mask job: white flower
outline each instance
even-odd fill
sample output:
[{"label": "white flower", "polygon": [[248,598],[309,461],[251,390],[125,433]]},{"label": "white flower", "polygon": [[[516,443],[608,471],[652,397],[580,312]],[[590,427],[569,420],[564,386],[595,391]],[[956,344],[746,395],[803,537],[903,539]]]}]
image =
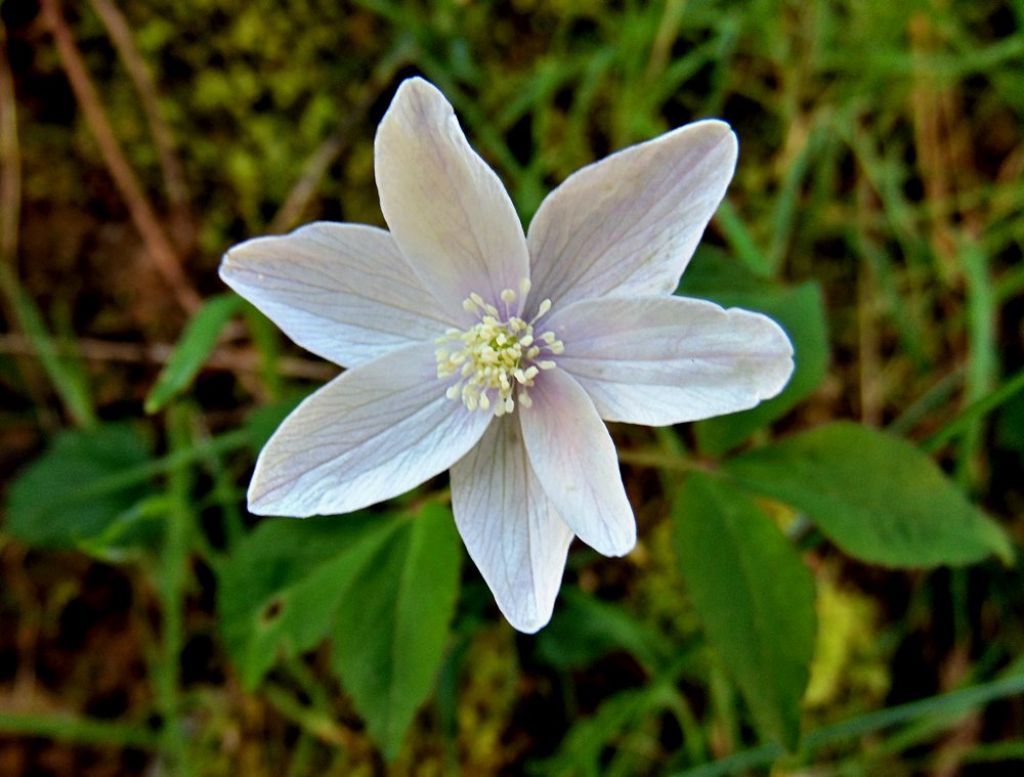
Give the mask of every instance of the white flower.
[{"label": "white flower", "polygon": [[782,329],[763,315],[671,295],[733,173],[738,144],[727,124],[713,120],[693,123],[612,155],[573,174],[543,201],[525,236],[510,198],[494,172],[470,147],[445,96],[421,78],[403,82],[376,133],[376,176],[383,214],[391,231],[356,224],[312,223],[286,236],[252,239],[228,251],[219,272],[226,283],[264,312],[303,347],[348,369],[304,401],[284,422],[260,454],[248,493],[249,509],[258,514],[298,516],[347,513],[396,496],[450,468],[453,512],[465,545],[509,622],[520,631],[535,632],[549,621],[573,535],[605,555],[622,556],[636,544],[635,520],[624,489],[612,440],[602,420],[665,426],[749,408],[781,391],[792,371],[792,346]]}]

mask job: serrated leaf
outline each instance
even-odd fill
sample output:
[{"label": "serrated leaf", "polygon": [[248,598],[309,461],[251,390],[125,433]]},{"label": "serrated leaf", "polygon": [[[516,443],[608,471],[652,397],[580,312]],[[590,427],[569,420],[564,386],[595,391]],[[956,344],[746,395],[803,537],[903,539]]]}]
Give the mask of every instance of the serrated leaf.
[{"label": "serrated leaf", "polygon": [[146,398],[144,408],[146,413],[154,413],[161,409],[173,398],[188,388],[197,373],[214,349],[222,331],[232,316],[242,308],[243,300],[235,294],[224,294],[208,299],[189,322],[152,389]]},{"label": "serrated leaf", "polygon": [[733,459],[725,465],[726,471],[749,489],[791,505],[807,514],[827,537],[851,556],[873,563],[896,567],[923,567],[968,564],[994,554],[1007,561],[1013,558],[1013,547],[1000,527],[971,504],[928,456],[901,438],[852,423],[844,422],[823,426]]},{"label": "serrated leaf", "polygon": [[710,645],[716,651],[745,698],[761,736],[778,741],[792,750],[799,740],[800,703],[808,681],[815,635],[814,580],[795,549],[750,498],[714,477],[697,472],[689,475],[673,506],[676,547],[684,579],[695,608],[704,625]]},{"label": "serrated leaf", "polygon": [[150,460],[147,442],[133,425],[126,424],[107,424],[88,429],[62,431],[56,436],[44,454],[29,465],[12,484],[8,496],[6,530],[29,544],[48,547],[70,547],[103,534],[113,522],[153,491],[148,485],[135,482],[126,487],[117,487],[116,480],[125,470],[142,465]]},{"label": "serrated leaf", "polygon": [[396,757],[413,716],[431,690],[441,662],[456,601],[461,554],[459,540],[450,510],[433,503],[423,506],[420,515],[407,522],[369,559],[341,602],[333,638],[333,664],[367,724],[369,733],[390,760]]},{"label": "serrated leaf", "polygon": [[310,518],[300,521],[285,519],[267,520],[240,543],[220,574],[218,604],[224,641],[247,689],[254,689],[282,654],[296,656],[331,638],[333,643],[333,666],[367,724],[369,733],[390,758],[396,755],[415,712],[431,690],[439,666],[455,605],[460,562],[459,540],[450,511],[436,504],[427,504],[418,516],[366,514]]}]

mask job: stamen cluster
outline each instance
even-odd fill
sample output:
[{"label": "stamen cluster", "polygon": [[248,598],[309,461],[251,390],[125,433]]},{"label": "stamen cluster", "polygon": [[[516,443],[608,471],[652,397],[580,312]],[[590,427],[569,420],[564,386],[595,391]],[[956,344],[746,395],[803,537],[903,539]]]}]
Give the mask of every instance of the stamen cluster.
[{"label": "stamen cluster", "polygon": [[[551,309],[551,301],[546,299],[539,305],[537,315],[528,322],[514,313],[517,294],[513,289],[504,289],[500,295],[503,312],[474,292],[463,303],[464,310],[478,316],[479,322],[466,330],[451,329],[436,341],[437,376],[442,379],[457,375],[459,379],[448,388],[446,395],[450,400],[460,399],[469,410],[493,411],[497,417],[513,412],[517,401],[526,409],[532,405],[527,389],[533,386],[539,371],[553,369],[556,365],[553,360],[540,358],[543,354],[558,355],[564,351],[564,345],[551,330],[534,336],[534,324]],[[526,296],[530,287],[529,280],[520,283],[519,295]]]}]

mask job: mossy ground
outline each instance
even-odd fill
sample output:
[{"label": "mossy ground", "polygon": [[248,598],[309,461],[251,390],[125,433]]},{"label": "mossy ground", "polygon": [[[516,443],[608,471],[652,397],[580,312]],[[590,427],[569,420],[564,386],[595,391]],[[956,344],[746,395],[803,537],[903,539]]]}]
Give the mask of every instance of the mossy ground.
[{"label": "mossy ground", "polygon": [[[1,99],[18,132],[0,142],[6,174],[20,165],[20,190],[3,189],[5,281],[5,328],[0,337],[0,473],[12,478],[60,427],[129,420],[157,448],[193,445],[240,424],[252,408],[310,388],[329,372],[255,317],[229,334],[172,417],[143,415],[143,400],[188,318],[132,219],[141,198],[155,214],[189,285],[202,298],[224,291],[215,273],[221,252],[239,240],[320,218],[382,224],[371,167],[373,131],[401,77],[421,73],[446,91],[472,141],[504,179],[525,221],[549,189],[584,163],[693,119],[718,115],[733,124],[740,138],[741,160],[727,202],[694,262],[716,248],[747,269],[789,283],[816,280],[825,291],[831,352],[828,376],[814,394],[774,425],[778,434],[848,417],[925,442],[969,406],[1019,375],[1024,363],[1024,8],[995,0],[686,2],[327,0],[162,0],[119,4],[154,89],[141,91],[98,2],[58,4],[140,191],[125,194],[72,87],[43,10],[55,2],[0,1],[0,48],[13,90]],[[149,775],[157,758],[202,775],[515,774],[583,774],[591,754],[603,774],[662,774],[754,744],[742,705],[703,646],[670,549],[663,482],[647,467],[624,468],[641,527],[641,548],[627,560],[605,561],[577,547],[565,586],[599,594],[693,657],[677,686],[684,706],[656,701],[634,714],[650,668],[628,648],[558,664],[559,637],[523,638],[500,622],[474,569],[465,566],[462,611],[438,696],[422,710],[396,764],[385,766],[320,651],[279,666],[265,691],[243,692],[219,638],[214,594],[217,552],[255,521],[239,513],[250,456],[208,458],[183,486],[194,497],[195,521],[177,590],[179,661],[162,656],[168,600],[156,558],[35,548],[0,533],[0,775]],[[899,572],[866,567],[819,543],[805,552],[819,582],[819,645],[805,710],[809,728],[950,689],[1020,660],[1024,590],[1019,573],[992,562],[961,571]],[[1021,704],[1002,702],[938,726],[927,721],[826,748],[813,757],[815,774],[1012,773],[1024,757]],[[1024,394],[1019,393],[936,451],[943,467],[1019,541],[1024,537]],[[647,430],[620,428],[614,433],[625,450],[656,444]],[[56,372],[37,356],[40,341],[59,341]],[[146,99],[152,98],[168,143],[156,142]],[[18,305],[25,294],[42,315],[35,328]],[[160,718],[168,693],[177,700],[178,721]],[[184,732],[178,740],[154,733],[170,723]]]}]

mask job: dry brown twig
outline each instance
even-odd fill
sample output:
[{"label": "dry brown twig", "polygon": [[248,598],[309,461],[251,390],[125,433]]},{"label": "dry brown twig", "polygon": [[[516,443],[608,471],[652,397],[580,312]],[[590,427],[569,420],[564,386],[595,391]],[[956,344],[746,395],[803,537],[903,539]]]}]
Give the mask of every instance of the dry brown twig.
[{"label": "dry brown twig", "polygon": [[300,177],[273,218],[268,231],[273,234],[284,233],[297,226],[317,187],[331,165],[340,155],[347,144],[347,130],[352,123],[347,121],[345,127],[334,133],[321,144],[307,160]]},{"label": "dry brown twig", "polygon": [[[88,361],[155,364],[164,364],[170,359],[174,349],[174,344],[145,344],[116,342],[91,338],[77,338],[72,341],[52,340],[49,345],[58,353],[72,352]],[[229,345],[220,345],[204,364],[208,368],[244,373],[259,373],[265,369],[261,354],[250,348],[241,348]],[[328,363],[290,357],[281,357],[277,362],[277,369],[280,374],[289,377],[319,381],[329,380],[338,374],[338,369]],[[38,350],[28,338],[17,334],[0,334],[0,354],[38,356]]]},{"label": "dry brown twig", "polygon": [[172,239],[176,239],[180,249],[188,251],[194,233],[192,216],[189,209],[185,175],[177,153],[172,131],[165,120],[160,106],[157,86],[132,34],[129,24],[113,0],[90,0],[91,5],[106,29],[134,86],[154,143],[175,228],[172,232]]},{"label": "dry brown twig", "polygon": [[[20,291],[17,268],[22,192],[21,162],[16,100],[13,79],[6,53],[6,30],[0,21],[0,296],[8,307],[7,314],[11,327],[15,328],[19,322],[16,299]],[[45,383],[35,364],[27,363],[23,360],[18,364],[29,395],[40,412],[43,425],[49,428],[56,427],[57,419],[43,399],[46,394]]]},{"label": "dry brown twig", "polygon": [[54,39],[58,55],[83,114],[108,169],[123,197],[155,268],[171,287],[177,300],[186,311],[193,312],[201,305],[201,299],[184,274],[176,251],[170,242],[117,140],[79,50],[61,12],[58,0],[40,0],[42,11]]},{"label": "dry brown twig", "polygon": [[11,267],[17,254],[21,196],[20,150],[19,150],[14,89],[6,55],[5,36],[0,26],[0,166],[0,240],[0,262],[7,267]]},{"label": "dry brown twig", "polygon": [[[861,421],[868,426],[880,426],[882,421],[885,390],[880,378],[882,373],[879,334],[877,324],[877,304],[878,296],[875,286],[876,281],[870,262],[859,262],[858,267],[857,292],[858,376]],[[866,176],[858,175],[855,188],[856,214],[859,229],[866,235],[870,230],[870,212],[879,205]]]}]

